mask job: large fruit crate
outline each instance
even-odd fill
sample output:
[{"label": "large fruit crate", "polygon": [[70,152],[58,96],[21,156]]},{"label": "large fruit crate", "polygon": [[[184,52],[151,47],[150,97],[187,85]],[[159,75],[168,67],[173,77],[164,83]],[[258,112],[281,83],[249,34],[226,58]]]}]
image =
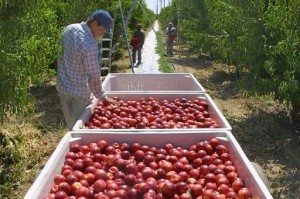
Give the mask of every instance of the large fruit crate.
[{"label": "large fruit crate", "polygon": [[185,92],[206,92],[203,87],[192,74],[188,73],[152,73],[140,74],[118,73],[110,73],[103,82],[102,86],[105,92],[165,92],[170,92],[174,91]]},{"label": "large fruit crate", "polygon": [[[223,115],[221,111],[213,101],[211,97],[206,93],[184,93],[186,94],[178,93],[107,93],[106,95],[111,98],[116,97],[124,101],[130,101],[135,100],[137,101],[142,98],[148,99],[152,97],[159,102],[166,100],[172,101],[171,100],[179,99],[183,97],[189,100],[197,100],[195,99],[203,100],[208,103],[208,112],[211,119],[215,121],[219,124],[219,128],[208,128],[204,127],[198,128],[188,128],[191,129],[204,131],[209,129],[209,131],[214,130],[218,131],[221,130],[233,130],[229,123]],[[94,100],[91,105],[87,106],[83,113],[74,125],[73,130],[94,131],[104,130],[99,128],[95,129],[88,129],[85,125],[90,119],[92,116],[92,114],[97,106],[98,102],[97,100]],[[126,129],[122,129],[122,131],[159,131],[156,129],[135,129],[130,128]],[[174,131],[174,129],[161,128],[158,130],[164,131]],[[121,129],[115,129],[104,129],[110,131],[118,131]],[[177,128],[178,131],[184,130],[184,128]]]},{"label": "large fruit crate", "polygon": [[198,142],[208,140],[215,137],[219,139],[221,144],[225,145],[227,148],[234,166],[236,167],[238,175],[244,180],[244,186],[250,189],[253,199],[273,199],[267,188],[252,165],[240,146],[230,131],[200,132],[191,131],[181,132],[166,132],[162,133],[150,132],[144,132],[140,133],[134,132],[97,132],[99,133],[91,132],[76,132],[72,131],[67,133],[60,142],[43,169],[38,176],[25,196],[25,199],[39,199],[46,195],[50,192],[50,188],[53,183],[55,175],[61,173],[61,168],[64,163],[66,154],[69,150],[71,144],[76,143],[83,145],[87,145],[92,142],[96,142],[101,139],[107,140],[108,144],[119,143],[126,143],[131,144],[137,142],[143,145],[153,146],[159,148],[164,147],[164,145],[170,143],[178,147],[187,148]]}]

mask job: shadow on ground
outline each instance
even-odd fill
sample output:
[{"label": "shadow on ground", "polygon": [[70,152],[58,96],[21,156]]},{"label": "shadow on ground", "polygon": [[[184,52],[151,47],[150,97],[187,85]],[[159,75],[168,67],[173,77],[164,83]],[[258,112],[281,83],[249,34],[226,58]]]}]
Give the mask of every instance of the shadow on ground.
[{"label": "shadow on ground", "polygon": [[65,125],[64,122],[64,117],[61,108],[59,96],[54,83],[50,81],[40,86],[35,87],[31,88],[30,92],[36,101],[35,108],[36,115],[34,119],[39,122],[34,123],[36,124],[38,129],[41,129],[43,133],[45,133],[49,131],[58,130],[59,128],[60,127]]}]

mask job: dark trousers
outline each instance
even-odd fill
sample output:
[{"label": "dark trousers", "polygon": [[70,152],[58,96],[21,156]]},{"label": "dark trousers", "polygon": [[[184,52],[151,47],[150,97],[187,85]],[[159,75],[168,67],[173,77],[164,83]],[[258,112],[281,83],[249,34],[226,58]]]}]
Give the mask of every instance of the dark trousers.
[{"label": "dark trousers", "polygon": [[173,41],[167,41],[167,53],[168,55],[172,55],[173,53],[172,54],[173,48]]},{"label": "dark trousers", "polygon": [[132,59],[134,64],[136,61],[136,51],[138,54],[138,63],[141,63],[142,56],[141,55],[142,48],[133,48],[132,51]]}]

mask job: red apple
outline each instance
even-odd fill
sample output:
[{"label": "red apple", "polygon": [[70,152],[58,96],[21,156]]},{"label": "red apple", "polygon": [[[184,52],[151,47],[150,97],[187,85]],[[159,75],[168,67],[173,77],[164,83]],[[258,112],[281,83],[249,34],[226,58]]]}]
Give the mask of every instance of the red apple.
[{"label": "red apple", "polygon": [[216,177],[213,173],[209,173],[204,176],[205,182],[206,183],[210,182],[215,183],[216,182],[216,178],[214,177]]},{"label": "red apple", "polygon": [[75,182],[78,181],[78,178],[75,174],[71,173],[71,174],[67,176],[66,181],[67,183],[71,185]]},{"label": "red apple", "polygon": [[226,194],[226,198],[238,199],[238,196],[236,192],[234,191],[230,191]]},{"label": "red apple", "polygon": [[80,187],[77,189],[76,188],[75,194],[76,198],[83,197],[88,198],[89,196],[89,192],[90,194],[89,188],[82,186]]},{"label": "red apple", "polygon": [[239,178],[237,178],[237,179],[233,181],[231,186],[237,193],[242,187],[243,189],[244,185],[243,181]]},{"label": "red apple", "polygon": [[178,182],[176,185],[176,189],[178,194],[180,195],[187,192],[188,190],[188,186],[186,182]]},{"label": "red apple", "polygon": [[202,199],[213,199],[214,191],[211,189],[204,189],[202,195]]},{"label": "red apple", "polygon": [[176,188],[175,184],[169,181],[170,180],[166,180],[163,182],[162,183],[160,191],[165,197],[170,198],[174,196],[176,192]]},{"label": "red apple", "polygon": [[93,185],[94,191],[96,193],[103,192],[106,188],[106,182],[104,180],[100,179],[99,179],[95,181]]},{"label": "red apple", "polygon": [[205,189],[208,189],[217,190],[217,186],[216,183],[211,182],[207,182],[205,186]]},{"label": "red apple", "polygon": [[190,185],[191,192],[194,197],[197,197],[201,195],[202,193],[203,188],[202,185],[198,184],[194,184]]},{"label": "red apple", "polygon": [[65,182],[61,182],[58,186],[58,191],[62,191],[66,193],[67,194],[69,194],[71,191],[71,185],[70,187],[69,183]]},{"label": "red apple", "polygon": [[66,177],[65,176],[61,174],[58,174],[54,176],[54,183],[57,185],[61,183],[61,182],[65,182],[66,181]]},{"label": "red apple", "polygon": [[69,196],[63,191],[59,191],[55,193],[55,199],[65,199]]},{"label": "red apple", "polygon": [[228,151],[227,147],[221,144],[219,145],[217,145],[215,149],[216,152],[219,156],[223,154],[223,153],[227,153]]},{"label": "red apple", "polygon": [[79,187],[82,187],[82,184],[78,182],[74,182],[71,186],[71,191],[74,195],[75,194],[77,189],[79,189]]},{"label": "red apple", "polygon": [[226,195],[229,191],[229,186],[226,184],[222,184],[220,185],[219,185],[217,189],[219,193],[224,194]]},{"label": "red apple", "polygon": [[238,192],[238,199],[250,199],[251,198],[251,194],[249,189],[244,187],[245,188],[241,188]]},{"label": "red apple", "polygon": [[235,181],[237,179],[238,175],[236,172],[232,171],[233,172],[230,172],[226,174],[226,178],[228,179],[230,183],[234,183],[232,182]]},{"label": "red apple", "polygon": [[219,144],[220,146],[220,140],[217,138],[212,138],[209,140],[209,144],[213,147],[214,150]]}]

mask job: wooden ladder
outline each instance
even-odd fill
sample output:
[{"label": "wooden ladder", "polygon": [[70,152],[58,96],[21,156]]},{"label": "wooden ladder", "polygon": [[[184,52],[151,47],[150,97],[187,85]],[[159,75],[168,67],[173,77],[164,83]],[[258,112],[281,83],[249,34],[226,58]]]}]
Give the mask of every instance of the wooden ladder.
[{"label": "wooden ladder", "polygon": [[105,34],[102,40],[102,60],[100,65],[101,71],[101,80],[104,80],[107,75],[111,72],[112,58],[113,53],[117,50],[120,43],[120,41],[124,33],[126,35],[126,27],[133,11],[136,4],[138,0],[133,0],[133,2],[124,20],[124,17],[122,11],[121,13],[122,21],[126,24],[123,24],[122,30],[119,31],[117,36],[115,44],[113,46],[113,38],[114,26],[114,22],[111,31],[112,34]]},{"label": "wooden ladder", "polygon": [[113,55],[112,49],[113,43],[112,45],[113,40],[113,36],[114,30],[115,21],[114,20],[110,31],[112,33],[110,34],[105,34],[102,39],[102,43],[98,46],[102,48],[102,56],[100,64],[101,74],[101,80],[104,80],[106,76],[110,73],[111,69],[112,59],[112,53]]},{"label": "wooden ladder", "polygon": [[100,64],[101,74],[101,78],[102,80],[110,73],[112,61],[112,43],[113,35],[111,35],[107,34],[102,40],[102,60]]}]

